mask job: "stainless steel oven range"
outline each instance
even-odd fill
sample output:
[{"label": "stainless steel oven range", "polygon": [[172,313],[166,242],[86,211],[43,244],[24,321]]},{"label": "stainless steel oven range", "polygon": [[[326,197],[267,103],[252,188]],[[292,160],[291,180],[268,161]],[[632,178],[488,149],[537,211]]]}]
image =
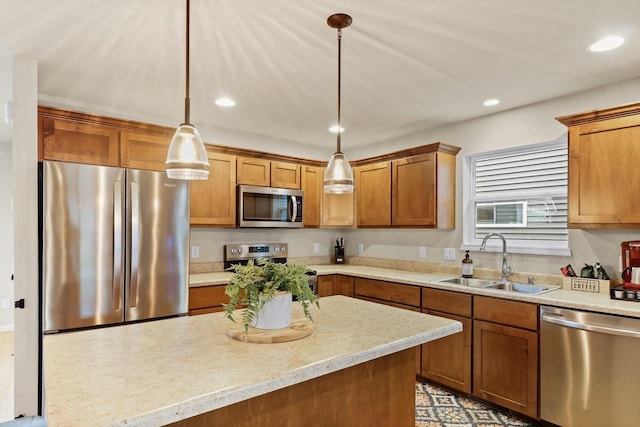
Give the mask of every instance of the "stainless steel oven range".
[{"label": "stainless steel oven range", "polygon": [[[234,265],[246,265],[250,259],[256,261],[263,258],[271,258],[274,262],[281,263],[286,263],[288,255],[288,243],[260,243],[258,244],[230,244],[224,245],[224,266],[225,270]],[[314,293],[317,294],[317,273],[313,270],[307,273],[309,280],[309,285]]]}]

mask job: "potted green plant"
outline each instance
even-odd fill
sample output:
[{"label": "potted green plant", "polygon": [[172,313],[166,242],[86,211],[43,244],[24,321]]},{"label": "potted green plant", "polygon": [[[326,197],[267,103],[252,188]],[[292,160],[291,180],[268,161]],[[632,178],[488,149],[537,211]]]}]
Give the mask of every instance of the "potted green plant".
[{"label": "potted green plant", "polygon": [[[240,305],[245,307],[242,313],[242,322],[247,333],[250,325],[258,328],[269,329],[289,326],[291,321],[291,302],[293,295],[302,306],[306,317],[313,321],[309,307],[313,304],[319,307],[318,297],[314,294],[309,286],[307,273],[311,271],[306,266],[294,263],[286,264],[276,263],[269,259],[260,259],[255,263],[251,260],[245,265],[236,265],[228,268],[235,273],[225,288],[225,294],[230,297],[230,301],[225,307],[225,314],[227,318],[235,322],[233,313]],[[284,315],[286,320],[263,320],[275,312]]]}]

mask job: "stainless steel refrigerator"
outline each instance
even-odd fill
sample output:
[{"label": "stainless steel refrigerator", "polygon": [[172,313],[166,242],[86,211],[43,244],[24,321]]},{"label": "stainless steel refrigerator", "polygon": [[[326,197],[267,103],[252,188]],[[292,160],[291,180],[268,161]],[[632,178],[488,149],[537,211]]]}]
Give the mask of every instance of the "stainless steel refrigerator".
[{"label": "stainless steel refrigerator", "polygon": [[58,162],[45,161],[43,168],[43,256],[44,328],[47,333],[66,330],[185,314],[188,309],[189,182],[168,179],[164,173],[158,172]]}]

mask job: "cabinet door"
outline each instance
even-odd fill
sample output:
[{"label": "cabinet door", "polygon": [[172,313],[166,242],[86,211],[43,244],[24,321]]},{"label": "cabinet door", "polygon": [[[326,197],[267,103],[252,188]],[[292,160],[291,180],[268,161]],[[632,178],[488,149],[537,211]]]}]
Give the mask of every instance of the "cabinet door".
[{"label": "cabinet door", "polygon": [[538,334],[535,332],[477,320],[473,321],[473,395],[483,399],[537,419],[538,371]]},{"label": "cabinet door", "polygon": [[228,227],[235,227],[236,221],[236,156],[214,153],[207,150],[210,166],[210,171],[208,179],[203,181],[191,181],[190,186],[190,224],[197,225]]},{"label": "cabinet door", "polygon": [[304,193],[303,198],[303,222],[305,228],[314,228],[319,227],[321,223],[320,218],[320,211],[322,192],[323,172],[323,168],[310,166],[302,166],[301,187]]},{"label": "cabinet door", "polygon": [[571,127],[569,131],[568,226],[572,228],[638,228],[640,224],[640,198],[636,196],[640,193],[640,170],[637,166],[637,160],[640,156],[640,116],[636,116],[613,119]]},{"label": "cabinet door", "polygon": [[167,169],[165,164],[168,150],[171,140],[171,136],[167,135],[161,135],[127,131],[121,131],[121,140],[120,163],[122,167],[137,169],[151,170],[164,172]]},{"label": "cabinet door", "polygon": [[244,157],[237,157],[237,184],[249,185],[266,186],[270,186],[270,161],[265,159]]},{"label": "cabinet door", "polygon": [[322,192],[322,226],[328,228],[333,228],[354,227],[354,194],[329,194]]},{"label": "cabinet door", "polygon": [[274,187],[294,189],[301,189],[301,166],[296,164],[291,163],[271,161],[270,172],[270,186]]},{"label": "cabinet door", "polygon": [[391,226],[391,162],[382,162],[354,168],[355,180],[357,223],[358,227]]},{"label": "cabinet door", "polygon": [[120,134],[118,128],[94,124],[80,123],[66,120],[47,118],[41,118],[39,122],[41,128],[39,133],[41,140],[43,159],[108,166],[120,166]]},{"label": "cabinet door", "polygon": [[392,179],[392,217],[393,225],[400,226],[436,227],[436,153],[429,153],[393,161],[392,165],[393,170]]},{"label": "cabinet door", "polygon": [[471,370],[472,362],[471,358],[472,328],[472,322],[470,318],[429,310],[428,314],[460,321],[463,326],[463,331],[422,345],[422,353],[421,376],[465,393],[471,393]]},{"label": "cabinet door", "polygon": [[354,278],[349,276],[339,275],[326,275],[318,277],[318,295],[321,297],[335,295],[342,295],[352,297],[354,296]]},{"label": "cabinet door", "polygon": [[194,315],[222,311],[224,310],[223,304],[229,303],[229,297],[225,295],[225,285],[216,285],[214,286],[193,287],[189,288],[189,315]]}]

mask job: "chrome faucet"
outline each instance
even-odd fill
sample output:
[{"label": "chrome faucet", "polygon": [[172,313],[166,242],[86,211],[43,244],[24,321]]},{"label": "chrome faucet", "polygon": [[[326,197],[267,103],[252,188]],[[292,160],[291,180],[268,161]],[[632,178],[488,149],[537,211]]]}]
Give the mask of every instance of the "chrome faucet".
[{"label": "chrome faucet", "polygon": [[480,251],[485,251],[486,244],[488,239],[492,237],[499,237],[502,241],[503,246],[502,255],[502,264],[501,271],[502,275],[501,280],[502,283],[509,283],[508,276],[514,273],[510,266],[508,266],[507,255],[507,245],[505,237],[499,233],[490,233],[484,237],[480,247]]}]

